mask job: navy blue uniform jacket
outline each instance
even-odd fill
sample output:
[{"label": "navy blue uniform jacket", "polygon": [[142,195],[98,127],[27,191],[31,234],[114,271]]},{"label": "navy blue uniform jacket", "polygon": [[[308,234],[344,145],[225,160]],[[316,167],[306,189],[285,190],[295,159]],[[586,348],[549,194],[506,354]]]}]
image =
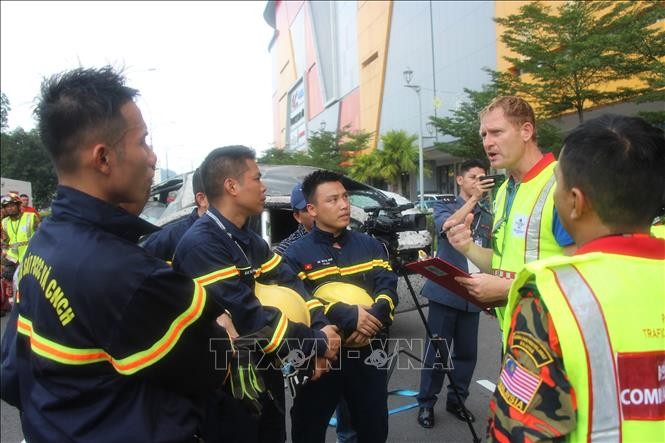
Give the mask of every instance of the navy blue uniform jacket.
[{"label": "navy blue uniform jacket", "polygon": [[[438,237],[437,256],[468,272],[468,263],[466,257],[454,248],[449,242],[446,235],[441,233],[442,227],[446,220],[466,203],[464,199],[459,196],[453,201],[451,195],[450,200],[438,201],[433,205],[433,211],[435,227]],[[462,298],[440,285],[428,280],[421,290],[421,294],[430,300],[462,311],[479,312],[480,308]],[[477,204],[473,209],[474,219],[471,227],[474,241],[484,248],[490,247],[490,235],[492,216],[488,210]]]},{"label": "navy blue uniform jacket", "polygon": [[192,440],[201,418],[201,400],[205,393],[222,384],[225,371],[215,371],[215,359],[226,354],[228,340],[214,340],[211,345],[210,338],[228,336],[216,323],[215,304],[207,297],[204,286],[173,270],[163,261],[149,255],[135,243],[140,235],[154,231],[154,226],[120,208],[68,187],[59,186],[51,215],[41,225],[29,244],[20,272],[19,297],[3,340],[3,398],[20,408],[23,431],[28,442],[88,441],[93,442],[178,442]]},{"label": "navy blue uniform jacket", "polygon": [[149,235],[139,243],[148,253],[165,261],[171,262],[177,245],[184,234],[193,224],[199,217],[198,212],[198,208],[194,208],[192,212],[186,217],[175,222],[163,226],[161,230]]},{"label": "navy blue uniform jacket", "polygon": [[[386,326],[391,325],[395,307],[399,304],[396,290],[397,277],[390,267],[385,249],[377,240],[365,234],[345,229],[338,237],[314,227],[311,232],[290,245],[284,255],[287,261],[305,283],[308,289],[312,292],[323,283],[334,281],[350,283],[361,287],[367,291],[374,301],[370,312]],[[339,302],[325,306],[325,312],[330,321],[348,334],[357,328],[357,306]],[[332,247],[336,241],[342,248]]]},{"label": "navy blue uniform jacket", "polygon": [[[266,242],[245,225],[241,230],[221,215],[219,211],[211,206],[206,214],[199,218],[185,234],[176,248],[173,264],[175,270],[208,282],[207,291],[217,301],[220,311],[228,310],[238,333],[242,336],[253,334],[258,338],[265,337],[258,342],[266,354],[278,351],[279,355],[288,351],[288,345],[283,347],[284,339],[300,339],[303,345],[298,347],[309,356],[316,338],[316,354],[321,355],[326,352],[325,335],[317,329],[329,324],[323,315],[321,303],[311,297],[291,268],[282,261],[282,257],[272,252]],[[304,298],[310,310],[312,329],[302,324],[289,321],[278,309],[261,305],[254,293],[255,281],[265,284],[277,284],[293,289]],[[215,219],[223,225],[223,230]]]}]

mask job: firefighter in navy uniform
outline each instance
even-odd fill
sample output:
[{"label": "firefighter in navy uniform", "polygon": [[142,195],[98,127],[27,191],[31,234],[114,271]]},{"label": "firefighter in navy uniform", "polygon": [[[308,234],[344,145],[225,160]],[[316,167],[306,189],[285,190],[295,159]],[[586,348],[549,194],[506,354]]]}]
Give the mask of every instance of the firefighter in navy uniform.
[{"label": "firefighter in navy uniform", "polygon": [[[316,355],[312,360],[317,364],[312,379],[317,380],[327,369],[326,360],[336,358],[340,342],[336,327],[329,324],[323,313],[322,304],[311,297],[295,274],[257,233],[249,229],[247,222],[250,216],[260,214],[263,209],[266,189],[260,179],[261,175],[255,160],[255,152],[244,146],[229,146],[212,150],[200,167],[205,191],[209,201],[209,209],[185,234],[176,249],[173,264],[174,269],[196,278],[209,282],[208,294],[227,310],[240,337],[249,335],[259,340],[260,350],[268,356],[285,357],[291,349],[299,348],[305,356]],[[237,404],[230,408],[222,404],[220,416],[235,414],[234,423],[228,423],[240,433],[232,438],[223,426],[218,430],[223,434],[208,439],[251,441],[271,441],[282,442],[286,439],[284,385],[282,373],[274,368],[259,366],[259,372],[270,394],[264,394],[261,399],[262,409],[258,422],[252,417],[241,413]],[[269,306],[261,306],[255,284],[278,285],[295,290],[305,300],[310,312],[311,326],[290,320],[286,313]],[[267,365],[270,358],[262,359]]]},{"label": "firefighter in navy uniform", "polygon": [[[310,233],[291,245],[285,252],[285,258],[315,296],[324,302],[326,315],[332,323],[338,326],[345,337],[338,367],[319,381],[303,387],[299,400],[292,409],[292,435],[295,442],[324,442],[328,422],[342,394],[348,405],[353,428],[360,442],[384,442],[388,432],[387,390],[387,370],[371,363],[373,350],[383,350],[383,342],[371,339],[391,324],[398,299],[396,290],[397,276],[391,269],[385,248],[375,239],[363,233],[347,230],[350,219],[350,206],[347,193],[338,174],[328,171],[316,171],[305,178],[303,185],[308,210],[315,220],[315,225]],[[356,289],[350,288],[344,284],[352,284]]]},{"label": "firefighter in navy uniform", "polygon": [[573,257],[553,257],[527,264],[515,281],[510,291],[503,330],[504,361],[497,387],[491,400],[488,440],[500,442],[553,441],[620,441],[649,442],[662,441],[665,436],[665,400],[662,395],[665,366],[665,348],[662,334],[665,311],[665,240],[649,236],[650,224],[660,205],[665,182],[665,137],[663,131],[638,118],[606,115],[583,123],[566,137],[555,174],[557,182],[554,200],[564,226],[580,247]]},{"label": "firefighter in navy uniform", "polygon": [[221,384],[226,371],[215,371],[230,348],[226,331],[217,324],[217,306],[207,294],[205,283],[174,272],[162,261],[147,254],[135,244],[140,235],[154,231],[153,226],[118,205],[141,207],[148,197],[157,157],[146,142],[147,128],[134,99],[138,91],[124,86],[124,78],[109,67],[98,69],[76,69],[45,80],[37,112],[41,137],[55,164],[59,181],[51,216],[44,221],[28,247],[20,270],[19,296],[2,341],[2,398],[20,409],[23,432],[27,441],[151,442],[193,442],[201,419],[203,394]]}]

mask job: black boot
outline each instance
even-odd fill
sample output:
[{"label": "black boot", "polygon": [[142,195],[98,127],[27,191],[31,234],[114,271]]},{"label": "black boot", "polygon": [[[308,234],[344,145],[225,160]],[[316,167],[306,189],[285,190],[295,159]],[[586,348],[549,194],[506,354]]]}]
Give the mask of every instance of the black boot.
[{"label": "black boot", "polygon": [[419,412],[417,420],[420,425],[425,428],[433,428],[435,420],[434,418],[433,407],[419,407]]}]

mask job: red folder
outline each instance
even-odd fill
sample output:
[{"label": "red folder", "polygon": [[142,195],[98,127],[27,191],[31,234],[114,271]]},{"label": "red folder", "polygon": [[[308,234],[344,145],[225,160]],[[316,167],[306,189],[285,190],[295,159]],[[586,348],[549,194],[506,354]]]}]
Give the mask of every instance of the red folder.
[{"label": "red folder", "polygon": [[422,275],[449,290],[455,294],[482,309],[491,309],[493,306],[478,300],[468,292],[466,288],[457,282],[453,277],[471,277],[471,275],[452,264],[437,257],[406,264],[405,267],[417,273]]}]

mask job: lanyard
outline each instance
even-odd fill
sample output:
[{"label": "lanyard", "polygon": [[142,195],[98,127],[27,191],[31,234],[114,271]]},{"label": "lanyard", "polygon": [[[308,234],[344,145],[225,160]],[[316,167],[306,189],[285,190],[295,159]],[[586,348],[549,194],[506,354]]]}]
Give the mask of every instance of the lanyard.
[{"label": "lanyard", "polygon": [[252,264],[246,253],[238,243],[228,231],[219,218],[208,210],[204,213],[211,218],[218,226],[235,244],[242,254],[246,260],[249,267],[251,268]]},{"label": "lanyard", "polygon": [[516,194],[519,188],[519,184],[515,185],[515,184],[511,177],[507,185],[505,201],[503,213],[501,217],[494,225],[492,230],[492,234],[495,234],[499,230],[503,223],[507,222]]},{"label": "lanyard", "polygon": [[17,241],[19,227],[20,227],[23,216],[22,212],[15,224],[11,217],[9,217],[8,223],[14,236],[15,237],[11,240]]}]

